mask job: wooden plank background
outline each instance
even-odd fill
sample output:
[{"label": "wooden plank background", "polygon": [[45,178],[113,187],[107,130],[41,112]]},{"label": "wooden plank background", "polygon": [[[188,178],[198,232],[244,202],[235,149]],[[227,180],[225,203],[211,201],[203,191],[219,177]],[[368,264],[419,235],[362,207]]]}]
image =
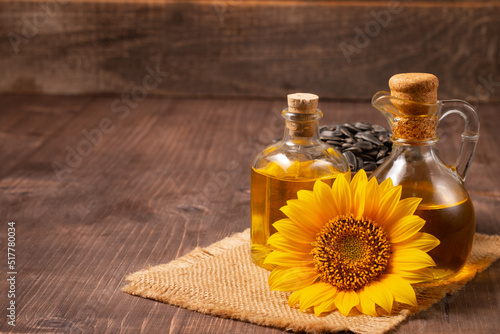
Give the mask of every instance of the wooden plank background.
[{"label": "wooden plank background", "polygon": [[[252,100],[180,100],[160,98],[148,98],[142,101],[125,117],[112,111],[113,97],[6,96],[2,98],[0,117],[0,150],[3,154],[0,166],[0,253],[6,254],[7,221],[15,221],[17,238],[17,326],[12,328],[0,320],[0,332],[33,333],[227,333],[277,334],[283,331],[241,322],[212,317],[122,293],[126,275],[151,265],[166,263],[198,247],[205,247],[250,226],[250,163],[255,153],[281,134],[283,123],[279,113],[286,101]],[[481,274],[456,295],[449,297],[401,325],[394,333],[498,333],[500,329],[500,261]],[[483,123],[478,148],[466,184],[475,205],[478,232],[500,235],[500,177],[498,171],[500,164],[498,126],[500,119],[497,106],[481,106],[479,112]],[[386,124],[381,115],[367,103],[319,102],[325,114],[323,124],[362,120],[379,124]],[[458,146],[457,133],[463,125],[458,121],[449,120],[441,133],[440,153],[448,159],[456,157]],[[4,261],[1,267],[4,273],[0,285],[0,315],[4,318],[7,305]],[[107,118],[107,132],[93,137],[95,144],[86,148],[84,130],[95,134]],[[73,166],[58,178],[52,166],[54,162]],[[83,152],[79,160],[67,158],[70,150]],[[215,178],[222,173],[229,176],[229,181],[216,183]]]},{"label": "wooden plank background", "polygon": [[[258,1],[235,0],[147,1],[48,0],[38,1],[14,1],[0,0],[0,93],[54,94],[65,95],[127,93],[130,88],[140,84],[148,65],[170,74],[154,94],[179,97],[282,97],[291,91],[312,91],[325,98],[367,100],[376,92],[386,88],[389,77],[398,72],[421,71],[435,73],[441,80],[440,98],[462,98],[474,104],[500,100],[500,55],[499,51],[500,21],[500,0],[468,1]],[[349,48],[349,64],[342,49]]]}]

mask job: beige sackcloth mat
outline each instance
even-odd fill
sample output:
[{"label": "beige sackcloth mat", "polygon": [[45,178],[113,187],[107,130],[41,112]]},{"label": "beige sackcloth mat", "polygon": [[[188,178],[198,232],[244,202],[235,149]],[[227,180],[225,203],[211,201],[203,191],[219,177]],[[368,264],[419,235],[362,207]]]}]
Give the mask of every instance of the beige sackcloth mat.
[{"label": "beige sackcloth mat", "polygon": [[356,333],[384,333],[393,328],[409,316],[428,308],[446,295],[458,291],[479,272],[485,269],[500,257],[500,236],[492,236],[476,233],[474,244],[469,261],[459,274],[444,282],[415,285],[419,308],[408,309],[407,305],[395,303],[391,316],[372,317],[367,315],[357,314],[346,317],[337,311],[318,318],[311,312],[301,312],[296,308],[289,307],[287,303],[289,293],[270,291],[267,281],[270,272],[254,265],[250,259],[249,245],[250,233],[248,229],[213,244],[206,248],[197,248],[184,256],[166,264],[156,266],[131,274],[126,278],[129,283],[122,289],[126,293],[152,299],[207,314],[250,322],[261,325],[297,331],[317,332],[350,330]]}]

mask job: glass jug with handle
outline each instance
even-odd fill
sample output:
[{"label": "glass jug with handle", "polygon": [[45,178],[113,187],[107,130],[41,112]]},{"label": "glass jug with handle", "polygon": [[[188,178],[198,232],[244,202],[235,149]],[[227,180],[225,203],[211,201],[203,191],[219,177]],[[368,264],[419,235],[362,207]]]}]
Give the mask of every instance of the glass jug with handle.
[{"label": "glass jug with handle", "polygon": [[[372,103],[388,120],[393,133],[392,140],[394,145],[391,154],[386,160],[372,175],[380,182],[390,177],[395,185],[403,185],[402,198],[418,197],[423,198],[415,213],[427,221],[421,231],[432,234],[440,240],[440,245],[429,252],[436,263],[436,267],[431,269],[435,280],[440,280],[457,273],[467,261],[471,251],[475,232],[475,216],[473,204],[464,186],[464,182],[472,159],[479,136],[479,118],[473,107],[466,102],[458,100],[437,101],[437,78],[431,74],[413,73],[395,75],[390,79],[391,92],[378,92],[373,96]],[[456,163],[451,166],[447,165],[439,158],[436,146],[438,139],[436,132],[439,121],[451,114],[457,114],[463,117],[465,124],[460,151]]]}]

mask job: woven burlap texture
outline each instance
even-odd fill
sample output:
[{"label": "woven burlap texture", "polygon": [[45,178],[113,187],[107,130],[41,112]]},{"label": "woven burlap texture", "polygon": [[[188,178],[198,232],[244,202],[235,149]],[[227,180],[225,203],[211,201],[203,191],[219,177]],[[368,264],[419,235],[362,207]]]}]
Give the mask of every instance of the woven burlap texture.
[{"label": "woven burlap texture", "polygon": [[479,272],[483,270],[500,257],[500,236],[490,236],[476,233],[473,249],[469,261],[459,274],[444,282],[419,285],[415,287],[419,304],[418,308],[408,309],[406,305],[395,303],[393,312],[390,316],[374,317],[360,314],[356,314],[345,317],[337,311],[321,317],[316,317],[312,312],[301,312],[296,308],[290,308],[287,303],[289,293],[270,291],[267,281],[269,272],[253,264],[250,259],[249,250],[249,229],[217,242],[206,248],[197,248],[186,255],[167,264],[159,265],[131,274],[126,278],[129,283],[122,290],[127,293],[167,303],[207,314],[250,322],[262,325],[297,331],[317,332],[350,330],[356,333],[384,333],[397,325],[410,315],[417,313],[428,308],[446,295],[455,292],[461,288]]}]

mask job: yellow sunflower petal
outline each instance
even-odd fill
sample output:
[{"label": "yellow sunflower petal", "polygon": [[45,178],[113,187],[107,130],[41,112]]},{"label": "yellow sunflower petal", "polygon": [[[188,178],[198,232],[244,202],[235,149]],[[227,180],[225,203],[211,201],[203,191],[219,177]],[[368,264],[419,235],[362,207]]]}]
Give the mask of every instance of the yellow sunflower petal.
[{"label": "yellow sunflower petal", "polygon": [[278,249],[285,252],[300,253],[309,254],[313,248],[312,244],[308,243],[301,243],[293,242],[293,240],[288,239],[281,233],[276,233],[271,235],[268,240],[268,244],[274,248],[274,249]]},{"label": "yellow sunflower petal", "polygon": [[273,270],[268,280],[271,290],[280,291],[294,291],[302,289],[307,287],[314,283],[319,276],[318,272],[316,271],[314,267],[296,267],[292,268],[284,267],[278,267]]},{"label": "yellow sunflower petal", "polygon": [[364,289],[359,291],[358,295],[359,295],[360,302],[357,306],[357,308],[361,313],[366,314],[373,316],[378,316],[374,302],[368,298],[366,291]]},{"label": "yellow sunflower petal", "polygon": [[307,190],[299,190],[297,193],[297,198],[302,201],[312,202],[314,199],[314,195],[313,191]]},{"label": "yellow sunflower petal", "polygon": [[417,306],[417,301],[415,292],[411,285],[405,280],[397,275],[384,275],[386,276],[382,279],[380,281],[384,286],[392,292],[396,301],[414,306]]},{"label": "yellow sunflower petal", "polygon": [[331,285],[323,282],[319,282],[308,287],[304,289],[304,291],[300,299],[300,310],[303,311],[313,306],[318,306],[325,301],[332,299],[337,293],[337,289]]},{"label": "yellow sunflower petal", "polygon": [[299,303],[301,295],[302,295],[303,291],[303,288],[302,290],[298,290],[293,292],[290,296],[288,300],[288,304],[291,308],[292,307]]},{"label": "yellow sunflower petal", "polygon": [[355,175],[351,181],[350,185],[353,192],[357,189],[357,185],[362,184],[360,183],[368,182],[367,174],[366,173],[364,169],[360,169]]},{"label": "yellow sunflower petal", "polygon": [[276,229],[280,233],[285,237],[290,240],[294,240],[294,242],[305,243],[310,244],[316,240],[316,235],[312,233],[304,233],[304,231],[301,227],[296,225],[289,219],[283,219],[274,223],[273,225]]},{"label": "yellow sunflower petal", "polygon": [[339,310],[344,316],[347,316],[353,307],[354,307],[359,304],[359,299],[358,294],[354,291],[339,291],[334,301],[336,306]]},{"label": "yellow sunflower petal", "polygon": [[409,238],[405,240],[398,243],[393,243],[392,247],[396,250],[403,249],[408,249],[413,248],[418,249],[422,251],[427,252],[437,247],[440,243],[439,239],[430,234],[421,232],[417,232],[416,234]]},{"label": "yellow sunflower petal", "polygon": [[389,238],[392,243],[396,243],[401,242],[411,237],[417,233],[425,224],[425,220],[424,220],[418,216],[413,215],[411,216],[407,216],[403,218],[396,223],[391,226],[387,226],[387,230]]},{"label": "yellow sunflower petal", "polygon": [[319,180],[317,180],[314,185],[313,191],[316,201],[316,203],[322,210],[323,219],[328,220],[332,219],[338,215],[338,211],[333,196],[331,189],[326,183]]},{"label": "yellow sunflower petal", "polygon": [[422,199],[420,198],[411,197],[406,199],[400,200],[391,216],[387,218],[385,224],[387,225],[391,225],[395,223],[406,216],[410,216],[414,214],[415,211],[420,203]]},{"label": "yellow sunflower petal", "polygon": [[335,305],[334,298],[331,299],[326,301],[325,301],[318,306],[315,307],[314,310],[316,316],[319,316],[324,313],[331,312],[337,309],[337,308]]},{"label": "yellow sunflower petal", "polygon": [[288,200],[286,208],[288,208],[289,212],[285,213],[295,224],[299,225],[309,233],[317,233],[326,222],[323,218],[318,212],[315,207],[314,202],[300,201],[302,200]]},{"label": "yellow sunflower petal", "polygon": [[387,191],[389,191],[392,187],[393,189],[393,183],[391,178],[388,178],[382,182],[379,186],[379,191],[382,197]]},{"label": "yellow sunflower petal", "polygon": [[399,202],[401,196],[402,190],[402,186],[398,186],[388,190],[382,197],[380,201],[379,208],[375,221],[380,225],[384,226],[384,224],[393,213]]},{"label": "yellow sunflower petal", "polygon": [[357,219],[361,219],[364,213],[366,196],[366,186],[368,182],[367,177],[365,172],[362,168],[354,177],[350,185],[351,187],[351,192],[353,196],[352,206],[351,210],[350,210]]},{"label": "yellow sunflower petal", "polygon": [[378,212],[379,202],[380,199],[379,186],[376,178],[372,178],[367,182],[365,190],[365,199],[364,218],[370,219],[374,220],[377,212]]},{"label": "yellow sunflower petal", "polygon": [[395,250],[391,257],[391,261],[393,266],[399,269],[404,270],[417,270],[422,268],[436,266],[434,261],[427,253],[417,249],[402,249],[400,250]]},{"label": "yellow sunflower petal", "polygon": [[279,266],[291,267],[298,266],[309,266],[312,262],[312,255],[308,254],[298,253],[291,253],[283,252],[278,250],[274,250],[264,259],[264,264],[271,264]]},{"label": "yellow sunflower petal", "polygon": [[350,212],[351,204],[351,192],[350,187],[348,182],[343,175],[340,175],[335,181],[332,185],[332,191],[333,197],[336,203],[337,210],[339,215],[344,215]]},{"label": "yellow sunflower petal", "polygon": [[390,265],[386,273],[391,274],[395,274],[405,279],[408,283],[413,284],[430,281],[434,277],[432,273],[429,269],[425,268],[420,269],[416,270],[403,270],[394,267]]},{"label": "yellow sunflower petal", "polygon": [[393,296],[390,290],[387,289],[384,285],[379,282],[373,282],[368,285],[365,288],[366,295],[369,299],[377,304],[383,308],[386,312],[390,314],[392,309],[393,301]]}]

